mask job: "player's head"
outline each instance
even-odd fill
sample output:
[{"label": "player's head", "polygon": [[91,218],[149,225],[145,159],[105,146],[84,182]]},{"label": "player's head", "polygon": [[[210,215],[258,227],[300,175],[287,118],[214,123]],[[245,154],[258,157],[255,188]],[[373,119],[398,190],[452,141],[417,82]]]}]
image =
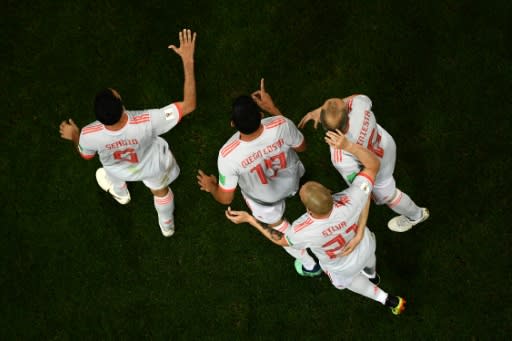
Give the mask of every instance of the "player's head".
[{"label": "player's head", "polygon": [[332,209],[333,205],[333,200],[331,195],[331,191],[318,182],[310,181],[302,186],[299,193],[300,198],[307,210],[314,214],[319,215],[325,215],[329,213]]},{"label": "player's head", "polygon": [[325,130],[334,130],[338,129],[343,132],[347,132],[346,131],[348,120],[348,112],[344,103],[343,100],[337,98],[333,98],[327,100],[322,107],[320,115],[320,120]]},{"label": "player's head", "polygon": [[120,119],[124,110],[123,104],[120,96],[117,91],[113,89],[108,88],[98,92],[95,98],[94,108],[96,116],[96,119],[105,125],[112,125],[118,122]]},{"label": "player's head", "polygon": [[255,132],[260,127],[262,115],[260,111],[258,106],[250,96],[240,96],[234,100],[232,107],[232,111],[231,118],[233,126],[240,132],[244,134],[250,134]]}]

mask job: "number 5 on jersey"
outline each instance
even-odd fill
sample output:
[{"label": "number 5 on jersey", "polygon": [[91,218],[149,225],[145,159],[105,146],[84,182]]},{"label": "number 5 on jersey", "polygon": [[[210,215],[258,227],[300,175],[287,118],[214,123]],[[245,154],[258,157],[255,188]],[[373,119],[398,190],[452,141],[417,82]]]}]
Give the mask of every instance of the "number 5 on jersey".
[{"label": "number 5 on jersey", "polygon": [[132,163],[137,163],[139,162],[138,157],[134,149],[132,148],[127,148],[127,149],[115,151],[113,154],[114,159],[122,161],[126,161]]}]

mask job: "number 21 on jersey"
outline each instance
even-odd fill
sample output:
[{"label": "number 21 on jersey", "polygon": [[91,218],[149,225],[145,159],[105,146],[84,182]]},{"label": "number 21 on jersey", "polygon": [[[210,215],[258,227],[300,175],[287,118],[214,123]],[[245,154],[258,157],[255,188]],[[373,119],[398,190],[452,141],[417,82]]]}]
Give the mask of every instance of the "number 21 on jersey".
[{"label": "number 21 on jersey", "polygon": [[263,160],[263,162],[257,165],[250,170],[251,173],[256,173],[258,177],[262,184],[268,184],[268,179],[271,179],[277,176],[278,170],[285,169],[287,165],[286,156],[284,152],[282,152],[269,158]]}]

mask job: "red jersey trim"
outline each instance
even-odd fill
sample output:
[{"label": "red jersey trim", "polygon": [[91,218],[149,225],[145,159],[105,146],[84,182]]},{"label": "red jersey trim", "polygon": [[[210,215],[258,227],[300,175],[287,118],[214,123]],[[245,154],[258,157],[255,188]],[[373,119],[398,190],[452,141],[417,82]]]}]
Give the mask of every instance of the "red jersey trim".
[{"label": "red jersey trim", "polygon": [[100,124],[95,125],[86,127],[82,129],[82,135],[84,135],[100,131],[104,129],[104,125],[100,123]]},{"label": "red jersey trim", "polygon": [[343,153],[342,149],[340,149],[332,148],[334,149],[332,157],[334,163],[341,163],[343,158]]},{"label": "red jersey trim", "polygon": [[80,155],[83,159],[88,160],[92,159],[93,157],[94,159],[95,154],[91,155],[85,154],[80,153]]},{"label": "red jersey trim", "polygon": [[129,120],[129,124],[134,124],[145,123],[150,121],[150,117],[149,113],[145,113],[139,116],[133,117]]},{"label": "red jersey trim", "polygon": [[362,176],[369,180],[373,188],[374,184],[374,179],[367,174],[363,172],[360,172],[356,175],[358,176]]},{"label": "red jersey trim", "polygon": [[310,217],[308,217],[305,221],[295,226],[294,227],[294,232],[298,232],[305,228],[313,223],[313,219]]},{"label": "red jersey trim", "polygon": [[264,125],[266,127],[264,128],[270,129],[286,123],[286,120],[283,118],[277,118],[277,119]]},{"label": "red jersey trim", "polygon": [[240,140],[235,140],[223,148],[222,148],[220,152],[222,157],[225,157],[240,145]]},{"label": "red jersey trim", "polygon": [[176,103],[172,103],[177,107],[179,115],[178,123],[179,122],[180,122],[183,117],[183,112],[180,104],[178,103],[180,102],[174,102]]},{"label": "red jersey trim", "polygon": [[352,106],[353,98],[351,98],[348,102],[348,110],[351,111],[352,110]]}]

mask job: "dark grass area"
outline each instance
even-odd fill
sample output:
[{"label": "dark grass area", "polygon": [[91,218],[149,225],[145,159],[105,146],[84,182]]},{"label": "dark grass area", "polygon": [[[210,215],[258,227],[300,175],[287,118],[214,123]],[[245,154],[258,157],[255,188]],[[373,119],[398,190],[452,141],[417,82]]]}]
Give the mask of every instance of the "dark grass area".
[{"label": "dark grass area", "polygon": [[[463,339],[507,339],[512,335],[510,224],[510,185],[506,177],[512,164],[510,154],[511,24],[512,5],[507,1],[470,2],[446,1],[419,2],[405,1],[244,2],[88,1],[6,1],[1,3],[0,42],[0,97],[5,117],[0,122],[2,203],[1,207],[0,338],[5,339],[132,338],[186,338]],[[195,177],[198,167],[215,174],[217,151],[232,133],[227,117],[233,97],[256,90],[260,77],[265,77],[268,90],[285,113],[295,121],[330,97],[361,93],[371,96],[379,123],[391,133],[398,144],[397,184],[418,203],[430,207],[431,219],[406,234],[394,234],[385,227],[393,212],[383,207],[372,207],[368,225],[377,235],[377,256],[382,288],[409,298],[407,313],[397,318],[376,303],[351,293],[334,290],[326,277],[305,280],[294,273],[290,257],[249,227],[228,224],[223,215],[223,207],[197,188]],[[177,43],[177,32],[187,26],[198,32],[196,63],[199,109],[166,136],[183,172],[172,186],[176,199],[177,235],[167,240],[160,235],[150,193],[141,183],[131,184],[132,203],[122,208],[96,186],[94,173],[99,161],[83,162],[57,134],[60,121],[71,116],[80,127],[92,121],[92,97],[105,86],[118,88],[128,109],[160,107],[182,97],[182,71],[179,58],[166,48],[169,43]],[[307,127],[304,131],[310,147],[302,156],[308,179],[317,179],[334,189],[343,189],[341,180],[330,164],[321,133]],[[288,202],[288,216],[292,219],[303,213],[298,197]],[[245,207],[238,196],[234,207]]]}]

